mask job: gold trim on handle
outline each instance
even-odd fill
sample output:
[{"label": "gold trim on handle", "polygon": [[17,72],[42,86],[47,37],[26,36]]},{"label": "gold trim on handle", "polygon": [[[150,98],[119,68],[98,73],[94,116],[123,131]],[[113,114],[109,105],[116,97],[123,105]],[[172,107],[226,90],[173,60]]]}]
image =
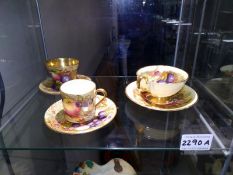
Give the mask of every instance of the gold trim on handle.
[{"label": "gold trim on handle", "polygon": [[95,93],[97,96],[97,93],[102,93],[103,94],[103,98],[95,105],[95,107],[99,105],[107,96],[107,94],[106,90],[99,88],[101,89],[96,89]]}]

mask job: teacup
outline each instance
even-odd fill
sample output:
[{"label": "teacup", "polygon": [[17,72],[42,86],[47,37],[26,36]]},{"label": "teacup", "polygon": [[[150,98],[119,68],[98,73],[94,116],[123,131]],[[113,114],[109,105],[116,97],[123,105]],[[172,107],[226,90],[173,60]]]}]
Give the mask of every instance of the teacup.
[{"label": "teacup", "polygon": [[79,60],[75,58],[56,58],[46,61],[46,67],[52,78],[56,86],[57,91],[58,90],[62,83],[66,82],[73,79],[76,79],[77,75],[77,71],[79,64]]},{"label": "teacup", "polygon": [[157,97],[167,97],[171,96],[175,94],[183,88],[188,78],[188,74],[185,71],[175,67],[169,66],[160,65],[156,65],[154,66],[147,66],[142,68],[138,70],[136,74],[137,76],[137,87],[139,90],[151,93],[152,96]]},{"label": "teacup", "polygon": [[[100,103],[106,98],[107,94],[107,92],[103,89],[96,89],[96,85],[93,81],[84,79],[74,79],[76,80],[71,80],[62,84],[60,88],[60,93],[62,97],[62,99],[64,110],[64,114],[67,121],[74,123],[79,123],[81,124],[86,123],[91,120],[95,117],[95,114],[96,106]],[[96,99],[97,93],[100,93],[104,96],[98,101],[100,102],[96,103]]]}]

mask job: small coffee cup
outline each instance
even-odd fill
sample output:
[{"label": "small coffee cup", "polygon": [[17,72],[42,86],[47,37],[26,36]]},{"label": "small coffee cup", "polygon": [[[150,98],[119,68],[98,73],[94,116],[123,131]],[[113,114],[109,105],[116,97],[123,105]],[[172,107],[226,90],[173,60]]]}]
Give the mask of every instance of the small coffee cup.
[{"label": "small coffee cup", "polygon": [[[71,80],[62,84],[60,88],[60,93],[62,97],[62,99],[64,110],[65,119],[70,122],[75,123],[83,124],[88,122],[92,120],[95,116],[95,114],[96,106],[100,103],[106,98],[107,94],[107,92],[103,89],[96,89],[96,85],[93,81],[84,79],[74,79],[76,80]],[[97,93],[101,93],[103,96],[99,101],[97,104],[96,99]]]},{"label": "small coffee cup", "polygon": [[70,80],[76,79],[77,75],[77,71],[79,64],[79,60],[75,58],[55,58],[47,61],[46,62],[46,67],[52,78],[57,88],[56,88],[58,91],[61,85],[61,84]]}]

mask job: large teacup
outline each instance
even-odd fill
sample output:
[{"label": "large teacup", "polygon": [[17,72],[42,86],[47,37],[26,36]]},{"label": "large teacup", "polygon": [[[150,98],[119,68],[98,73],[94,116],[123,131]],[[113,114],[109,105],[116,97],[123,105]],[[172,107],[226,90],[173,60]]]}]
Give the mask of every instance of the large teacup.
[{"label": "large teacup", "polygon": [[[96,85],[93,81],[89,80],[81,79],[74,79],[76,80],[71,80],[61,85],[60,89],[60,93],[61,93],[64,110],[64,114],[67,121],[74,123],[79,123],[81,124],[86,123],[91,120],[95,117],[95,113],[96,107],[99,103],[105,99],[107,95],[107,92],[103,89],[96,89]],[[96,97],[97,93],[102,93],[103,97],[102,97],[97,104],[96,100]]]},{"label": "large teacup", "polygon": [[57,87],[57,90],[59,90],[59,88],[61,85],[63,83],[73,79],[76,79],[77,75],[77,71],[79,64],[79,60],[75,58],[53,58],[55,59],[51,59],[47,61],[46,62],[46,67],[48,71],[51,75],[52,78],[54,82]]},{"label": "large teacup", "polygon": [[[136,74],[137,76],[137,88],[142,91],[150,92],[152,96],[157,97],[167,97],[171,96],[175,94],[182,89],[186,82],[188,78],[188,74],[185,71],[175,67],[169,66],[160,65],[158,65],[153,66],[147,66],[142,68],[138,70]],[[161,80],[155,79],[152,74],[151,76],[149,75],[154,73],[158,73],[162,74],[165,73],[165,78]],[[173,82],[169,80],[173,79],[174,81],[174,76],[177,80]]]}]

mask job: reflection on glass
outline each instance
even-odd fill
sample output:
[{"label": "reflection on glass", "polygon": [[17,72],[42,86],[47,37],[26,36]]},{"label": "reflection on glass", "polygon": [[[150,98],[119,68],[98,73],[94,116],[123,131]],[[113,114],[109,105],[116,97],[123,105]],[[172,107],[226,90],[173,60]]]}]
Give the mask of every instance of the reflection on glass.
[{"label": "reflection on glass", "polygon": [[145,146],[149,143],[154,141],[156,143],[160,145],[161,144],[165,144],[166,146],[166,142],[170,142],[170,144],[172,143],[176,145],[176,140],[179,140],[180,134],[180,128],[182,121],[184,117],[182,115],[178,116],[176,112],[171,113],[167,112],[163,112],[146,109],[135,104],[129,101],[125,104],[125,113],[127,117],[131,121],[133,122],[135,130],[135,140],[131,141],[135,142],[135,146]]}]

